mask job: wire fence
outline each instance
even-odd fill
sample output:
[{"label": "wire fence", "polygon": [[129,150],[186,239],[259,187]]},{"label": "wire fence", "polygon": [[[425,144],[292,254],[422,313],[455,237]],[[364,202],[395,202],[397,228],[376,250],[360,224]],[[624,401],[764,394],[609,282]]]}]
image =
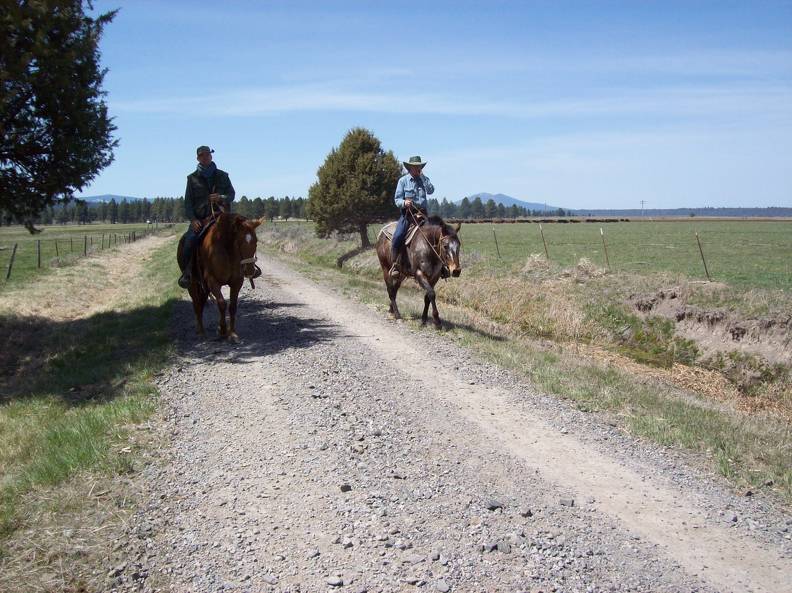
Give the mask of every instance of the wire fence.
[{"label": "wire fence", "polygon": [[17,240],[0,243],[0,267],[5,283],[29,277],[52,268],[62,267],[84,257],[131,243],[172,228],[173,224],[153,225],[119,232],[107,230],[103,231],[83,232],[68,230],[55,237],[47,238],[24,237]]},{"label": "wire fence", "polygon": [[792,289],[792,221],[759,222],[749,221],[606,222],[583,224],[549,224],[543,221],[536,224],[474,224],[462,220],[461,238],[464,252],[487,260],[490,265],[509,267],[525,262],[532,254],[565,266],[576,264],[584,256],[596,265],[614,271],[679,273],[690,277],[754,287]]}]

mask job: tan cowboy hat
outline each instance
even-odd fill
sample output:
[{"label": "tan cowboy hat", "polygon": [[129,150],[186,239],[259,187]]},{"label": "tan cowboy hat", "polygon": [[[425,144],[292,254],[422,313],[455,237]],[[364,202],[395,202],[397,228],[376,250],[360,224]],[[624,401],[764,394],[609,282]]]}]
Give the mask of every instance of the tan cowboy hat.
[{"label": "tan cowboy hat", "polygon": [[403,165],[407,168],[411,166],[418,166],[422,168],[428,163],[422,160],[421,156],[412,156],[406,161],[402,161]]}]

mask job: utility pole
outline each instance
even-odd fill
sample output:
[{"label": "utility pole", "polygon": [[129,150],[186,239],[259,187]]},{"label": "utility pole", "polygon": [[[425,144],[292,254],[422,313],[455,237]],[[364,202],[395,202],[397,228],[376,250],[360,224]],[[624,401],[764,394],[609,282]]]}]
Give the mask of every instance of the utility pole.
[{"label": "utility pole", "polygon": [[643,218],[644,210],[645,200],[642,200],[640,201],[641,205],[641,215]]}]

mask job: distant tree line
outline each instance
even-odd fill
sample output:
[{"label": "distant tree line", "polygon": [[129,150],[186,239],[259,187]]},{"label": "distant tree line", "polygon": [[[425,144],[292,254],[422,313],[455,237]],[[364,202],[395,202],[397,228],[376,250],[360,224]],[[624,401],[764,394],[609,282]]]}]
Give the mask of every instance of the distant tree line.
[{"label": "distant tree line", "polygon": [[301,197],[293,198],[286,196],[283,198],[275,198],[273,195],[265,199],[258,197],[251,199],[245,196],[243,196],[234,203],[233,210],[238,213],[248,218],[258,218],[265,217],[269,220],[279,219],[286,220],[293,218],[304,219],[308,218],[307,205],[307,200]]},{"label": "distant tree line", "polygon": [[[152,200],[147,199],[116,202],[115,200],[97,203],[81,201],[75,201],[62,205],[50,206],[41,211],[37,217],[33,219],[34,224],[43,225],[53,224],[130,223],[160,222],[173,223],[186,221],[183,198],[158,197]],[[277,218],[287,220],[291,218],[306,218],[306,209],[307,201],[301,197],[276,199],[273,195],[265,199],[258,197],[252,200],[244,196],[232,204],[232,210],[249,218],[265,217],[270,220]],[[13,223],[13,217],[7,212],[0,210],[0,225],[9,225]]]},{"label": "distant tree line", "polygon": [[554,210],[531,210],[516,205],[505,206],[490,199],[485,203],[478,196],[471,200],[466,196],[459,204],[451,202],[444,198],[440,203],[435,199],[429,199],[428,204],[429,214],[436,214],[444,218],[473,219],[512,219],[533,216],[552,216],[561,217],[570,216],[569,212],[561,208]]}]

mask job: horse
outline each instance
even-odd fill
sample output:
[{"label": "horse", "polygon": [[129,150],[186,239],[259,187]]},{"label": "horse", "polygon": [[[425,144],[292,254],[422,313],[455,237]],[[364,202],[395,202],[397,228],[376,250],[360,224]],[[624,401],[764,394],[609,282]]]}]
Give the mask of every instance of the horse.
[{"label": "horse", "polygon": [[459,277],[462,269],[459,260],[461,245],[458,235],[461,227],[461,222],[454,227],[443,222],[440,217],[430,216],[423,225],[417,228],[406,248],[409,267],[406,276],[400,274],[397,278],[391,278],[390,271],[392,265],[391,252],[391,238],[395,223],[390,223],[381,229],[377,239],[376,248],[390,302],[389,312],[397,319],[402,319],[396,303],[396,296],[403,279],[411,276],[425,292],[422,325],[426,325],[428,318],[428,308],[431,303],[434,326],[438,328],[442,327],[436,303],[434,286],[441,277]]},{"label": "horse", "polygon": [[[219,314],[219,337],[238,341],[235,326],[238,296],[245,278],[249,278],[252,286],[255,267],[257,242],[256,229],[265,219],[249,220],[240,215],[222,212],[205,233],[193,256],[191,282],[188,290],[191,297],[195,314],[198,334],[205,335],[203,323],[203,310],[210,293],[217,303]],[[220,288],[225,285],[230,287],[230,302],[228,306]],[[183,246],[184,236],[179,243],[177,255],[179,263],[183,265]],[[229,327],[226,323],[226,308],[229,312]]]}]

